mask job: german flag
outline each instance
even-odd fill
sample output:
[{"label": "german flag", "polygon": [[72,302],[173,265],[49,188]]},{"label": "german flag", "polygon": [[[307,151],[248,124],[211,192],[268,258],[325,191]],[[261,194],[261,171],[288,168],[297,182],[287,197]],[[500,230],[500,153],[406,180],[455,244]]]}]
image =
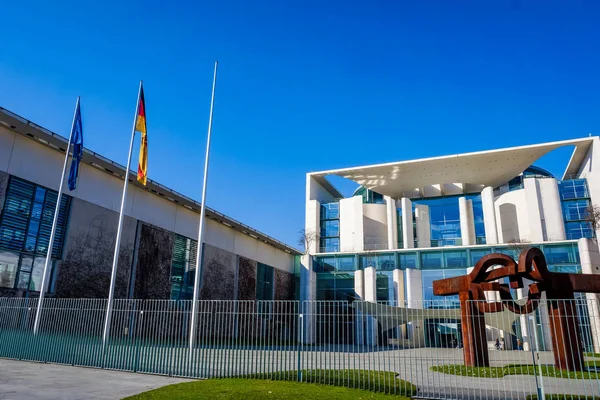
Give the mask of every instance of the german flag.
[{"label": "german flag", "polygon": [[140,95],[136,120],[136,130],[141,133],[141,140],[139,158],[137,177],[138,182],[139,182],[146,186],[147,180],[147,165],[148,157],[147,136],[146,121],[145,104],[143,88],[144,87],[140,86]]}]

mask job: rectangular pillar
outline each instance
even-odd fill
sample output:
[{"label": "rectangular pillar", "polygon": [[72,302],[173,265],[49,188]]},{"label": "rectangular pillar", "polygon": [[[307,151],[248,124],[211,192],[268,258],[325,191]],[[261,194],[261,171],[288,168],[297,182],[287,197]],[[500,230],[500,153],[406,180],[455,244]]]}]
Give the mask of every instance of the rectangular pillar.
[{"label": "rectangular pillar", "polygon": [[[354,324],[355,328],[355,345],[363,345],[365,339],[364,329],[365,331],[364,322],[364,314],[356,309],[355,312],[355,319],[356,323]],[[364,288],[364,271],[360,269],[355,271],[354,280],[354,290],[356,294],[357,301],[365,301]]]},{"label": "rectangular pillar", "polygon": [[356,196],[340,200],[340,251],[345,252],[359,252],[364,250],[364,236],[363,213],[363,209],[362,196]]},{"label": "rectangular pillar", "polygon": [[[376,268],[372,266],[364,269],[364,297],[365,301],[373,302],[377,302],[376,294],[377,296],[376,285]],[[376,319],[369,315],[365,314],[364,316],[365,326],[365,343],[368,345],[377,345],[378,328]]]},{"label": "rectangular pillar", "polygon": [[[406,291],[406,296],[407,308],[422,309],[424,308],[423,300],[422,279],[422,271],[417,269],[405,269]],[[412,347],[422,347],[425,343],[425,338],[423,330],[423,321],[414,321],[416,322],[409,323],[407,327],[409,334],[409,338],[412,342]]]},{"label": "rectangular pillar", "polygon": [[566,235],[562,211],[561,202],[556,179],[552,178],[538,179],[543,214],[544,228],[546,236],[543,240],[551,241],[566,240]]},{"label": "rectangular pillar", "polygon": [[524,187],[527,205],[527,209],[529,230],[529,235],[528,239],[532,242],[536,243],[544,241],[544,229],[542,224],[542,220],[544,215],[542,210],[539,190],[537,180],[534,178],[524,178]]},{"label": "rectangular pillar", "polygon": [[[404,276],[404,272],[400,269],[393,269],[393,280],[395,300],[395,306],[400,307],[406,307],[405,303]],[[399,338],[405,338],[406,329],[405,325],[402,325],[399,330]]]},{"label": "rectangular pillar", "polygon": [[459,200],[460,227],[461,231],[461,237],[462,245],[466,246],[476,244],[476,240],[473,209],[472,200],[468,200],[464,197],[460,197]]},{"label": "rectangular pillar", "polygon": [[401,198],[402,220],[402,224],[403,244],[404,248],[414,248],[414,239],[413,220],[412,203],[410,199],[406,198]]},{"label": "rectangular pillar", "polygon": [[397,227],[398,221],[397,222],[396,201],[388,196],[384,196],[386,204],[387,222],[387,231],[388,245],[388,249],[397,249],[398,241],[398,231]]},{"label": "rectangular pillar", "polygon": [[488,186],[482,190],[481,194],[482,206],[486,238],[486,244],[498,244],[498,236],[496,219],[494,201],[494,194],[493,187]]},{"label": "rectangular pillar", "polygon": [[415,218],[417,234],[417,248],[424,248],[431,247],[431,232],[430,223],[429,206],[420,204],[415,205]]},{"label": "rectangular pillar", "polygon": [[[582,238],[578,240],[578,246],[579,254],[582,270],[582,274],[600,274],[600,255],[597,242],[596,244],[592,239]],[[590,321],[590,327],[594,351],[595,353],[600,353],[600,314],[599,295],[591,293],[585,293]]]}]

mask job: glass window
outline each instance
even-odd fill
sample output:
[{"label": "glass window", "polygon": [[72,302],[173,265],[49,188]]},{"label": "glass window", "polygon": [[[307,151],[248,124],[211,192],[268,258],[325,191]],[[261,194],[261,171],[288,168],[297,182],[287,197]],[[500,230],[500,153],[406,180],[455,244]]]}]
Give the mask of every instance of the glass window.
[{"label": "glass window", "polygon": [[336,270],[336,259],[333,257],[315,257],[315,259],[314,268],[316,272],[331,272]]},{"label": "glass window", "polygon": [[273,300],[273,290],[274,286],[273,282],[274,276],[274,271],[273,267],[267,265],[262,263],[257,263],[257,270],[256,293],[256,300]]},{"label": "glass window", "polygon": [[565,245],[547,245],[543,246],[543,250],[548,264],[567,263],[579,263],[579,254],[577,249],[572,245],[569,244]]},{"label": "glass window", "polygon": [[399,255],[400,267],[402,269],[417,269],[418,267],[417,261],[417,257],[416,253],[400,253]]},{"label": "glass window", "polygon": [[339,203],[335,202],[331,203],[325,203],[321,205],[321,220],[330,219],[339,219]]},{"label": "glass window", "polygon": [[490,249],[471,249],[470,251],[470,255],[471,265],[469,266],[473,266],[484,256],[491,253]]},{"label": "glass window", "polygon": [[467,260],[466,251],[463,250],[459,251],[444,251],[445,264],[445,268],[465,268],[469,266]]},{"label": "glass window", "polygon": [[317,274],[317,300],[336,300],[351,301],[357,298],[354,288],[354,272],[326,272]]},{"label": "glass window", "polygon": [[322,221],[321,222],[321,237],[325,238],[328,237],[339,237],[339,220],[324,220]]},{"label": "glass window", "polygon": [[562,202],[563,214],[565,221],[574,221],[585,220],[588,216],[587,210],[590,204],[589,200],[585,199],[580,200],[566,201]]},{"label": "glass window", "polygon": [[428,308],[459,308],[459,302],[458,295],[450,296],[437,296],[433,294],[433,281],[464,275],[466,274],[466,269],[457,269],[455,270],[431,270],[422,272],[423,292],[423,299],[427,302],[423,305]]},{"label": "glass window", "polygon": [[320,252],[338,252],[339,250],[339,245],[340,239],[338,238],[321,238],[320,241]]},{"label": "glass window", "polygon": [[29,289],[35,291],[40,291],[42,287],[42,282],[43,272],[45,264],[46,259],[42,257],[36,257],[34,260],[32,273],[31,274],[31,278],[29,286]]},{"label": "glass window", "polygon": [[421,269],[443,269],[443,264],[442,253],[443,252],[439,251],[434,252],[421,252]]},{"label": "glass window", "polygon": [[353,271],[356,269],[355,262],[355,257],[353,256],[342,256],[340,257],[336,257],[338,265],[338,270],[343,271]]},{"label": "glass window", "polygon": [[586,179],[575,179],[571,180],[566,180],[558,182],[559,193],[561,197],[561,200],[567,200],[576,199],[589,198]]},{"label": "glass window", "polygon": [[17,272],[19,257],[17,253],[7,252],[0,252],[0,287],[9,288],[13,288],[15,283]]},{"label": "glass window", "polygon": [[398,300],[396,295],[397,291],[396,291],[393,279],[393,272],[389,271],[382,271],[377,273],[376,280],[377,302],[387,302],[391,304],[395,304]]},{"label": "glass window", "polygon": [[566,238],[570,240],[576,240],[582,238],[595,238],[595,233],[593,230],[590,222],[580,221],[578,222],[566,222],[565,225],[566,234]]}]

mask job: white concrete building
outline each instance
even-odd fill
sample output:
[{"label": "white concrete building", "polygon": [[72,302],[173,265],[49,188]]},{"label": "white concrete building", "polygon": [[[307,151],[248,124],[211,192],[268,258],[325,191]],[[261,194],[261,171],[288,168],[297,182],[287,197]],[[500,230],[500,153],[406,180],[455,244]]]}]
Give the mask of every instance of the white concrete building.
[{"label": "white concrete building", "polygon": [[[370,301],[406,303],[407,307],[422,307],[424,302],[439,301],[443,307],[455,307],[458,299],[433,296],[432,284],[434,280],[461,275],[485,254],[501,252],[516,258],[524,244],[539,246],[545,253],[552,271],[599,274],[600,262],[597,243],[593,240],[600,232],[593,232],[585,213],[589,204],[600,205],[600,137],[579,139],[502,149],[309,173],[306,178],[306,232],[317,232],[321,240],[310,248],[310,256],[304,260],[301,292],[303,299],[338,300],[354,298]],[[533,164],[545,154],[564,146],[572,146],[573,152],[563,176],[556,177]],[[424,321],[425,345],[446,346],[453,336],[441,332],[437,323]],[[358,187],[353,196],[345,198],[326,178],[332,174],[354,181]],[[528,343],[528,328],[524,326],[518,334]],[[585,329],[600,333],[600,327],[593,324]],[[597,316],[597,308],[581,311]],[[368,282],[376,282],[374,290],[366,287]],[[523,289],[514,296],[523,297]]]},{"label": "white concrete building", "polygon": [[[0,296],[27,296],[36,294],[40,286],[67,140],[0,107]],[[117,298],[131,298],[184,299],[191,298],[195,265],[200,204],[152,180],[144,187],[138,183],[131,172],[115,292]],[[107,297],[125,168],[85,148],[76,190],[68,191],[66,178],[60,218],[60,225],[53,253],[53,269],[48,295],[60,297]],[[207,208],[205,229],[201,299],[294,299],[295,258],[300,254],[297,250],[217,211]]]}]

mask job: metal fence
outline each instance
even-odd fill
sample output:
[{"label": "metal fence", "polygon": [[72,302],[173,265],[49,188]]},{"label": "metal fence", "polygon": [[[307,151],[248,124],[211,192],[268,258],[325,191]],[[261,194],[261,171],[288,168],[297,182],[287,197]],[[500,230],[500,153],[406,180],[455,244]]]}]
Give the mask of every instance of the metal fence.
[{"label": "metal fence", "polygon": [[[200,301],[198,309],[198,330],[194,350],[188,348],[191,301],[145,300],[115,300],[109,340],[102,344],[102,331],[107,301],[94,299],[45,299],[39,333],[32,334],[37,299],[0,299],[0,357],[5,358],[195,378],[248,377],[322,383],[434,399],[523,399],[536,394],[578,394],[600,399],[600,323],[597,300],[583,297],[576,300],[562,301],[563,313],[561,318],[572,318],[576,331],[557,332],[557,324],[549,313],[549,302],[541,301],[530,315],[518,315],[506,310],[496,313],[465,315],[471,320],[482,319],[480,337],[484,339],[490,367],[476,369],[464,365],[461,312],[452,301],[380,304],[358,301]],[[561,333],[565,339],[563,351],[574,359],[565,369],[555,368],[555,353],[553,342]],[[477,302],[469,302],[466,311],[477,306]]]}]

